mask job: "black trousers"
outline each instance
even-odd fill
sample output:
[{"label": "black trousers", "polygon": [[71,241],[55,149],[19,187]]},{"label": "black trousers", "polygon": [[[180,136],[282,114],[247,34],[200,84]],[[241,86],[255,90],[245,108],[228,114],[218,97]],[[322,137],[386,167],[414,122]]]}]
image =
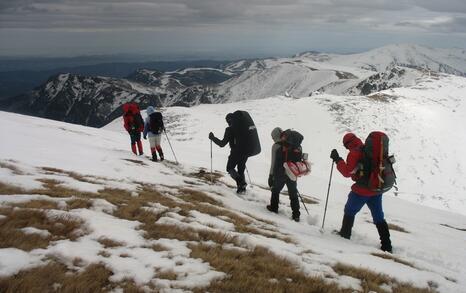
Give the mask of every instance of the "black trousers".
[{"label": "black trousers", "polygon": [[129,132],[129,133],[131,141],[131,145],[137,144],[136,143],[136,142],[141,140],[141,132],[136,131],[133,131]]},{"label": "black trousers", "polygon": [[[246,167],[246,163],[248,158],[247,156],[236,153],[230,153],[229,157],[228,158],[226,169],[227,171],[230,175],[236,182],[238,187],[246,185],[245,177],[244,172]],[[237,170],[234,169],[237,168]]]},{"label": "black trousers", "polygon": [[283,174],[282,176],[274,176],[274,183],[271,190],[272,191],[271,200],[271,206],[273,210],[278,210],[280,192],[286,184],[290,200],[290,204],[292,211],[294,217],[300,217],[300,208],[298,196],[297,183],[296,181],[293,181]]}]

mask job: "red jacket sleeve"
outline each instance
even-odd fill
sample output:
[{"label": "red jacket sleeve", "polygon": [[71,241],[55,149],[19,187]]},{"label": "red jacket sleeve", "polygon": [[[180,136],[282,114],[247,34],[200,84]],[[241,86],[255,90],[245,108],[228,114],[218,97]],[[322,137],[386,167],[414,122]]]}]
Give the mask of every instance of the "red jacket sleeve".
[{"label": "red jacket sleeve", "polygon": [[362,156],[362,155],[361,151],[355,150],[351,150],[348,154],[346,162],[344,160],[340,160],[337,164],[337,168],[341,174],[345,177],[351,177],[355,174],[357,170],[358,164]]},{"label": "red jacket sleeve", "polygon": [[124,128],[128,131],[130,131],[129,123],[128,119],[129,121],[129,117],[126,115],[123,116],[124,122]]}]

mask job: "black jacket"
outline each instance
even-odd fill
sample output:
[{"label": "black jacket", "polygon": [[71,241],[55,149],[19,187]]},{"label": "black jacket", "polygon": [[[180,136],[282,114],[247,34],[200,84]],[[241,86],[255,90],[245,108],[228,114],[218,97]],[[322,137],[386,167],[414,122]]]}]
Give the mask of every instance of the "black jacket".
[{"label": "black jacket", "polygon": [[233,134],[233,131],[231,127],[227,127],[225,130],[224,136],[222,140],[217,139],[219,138],[213,137],[212,141],[216,144],[221,147],[223,147],[228,143],[230,147],[232,150],[236,149],[236,145],[235,138]]}]

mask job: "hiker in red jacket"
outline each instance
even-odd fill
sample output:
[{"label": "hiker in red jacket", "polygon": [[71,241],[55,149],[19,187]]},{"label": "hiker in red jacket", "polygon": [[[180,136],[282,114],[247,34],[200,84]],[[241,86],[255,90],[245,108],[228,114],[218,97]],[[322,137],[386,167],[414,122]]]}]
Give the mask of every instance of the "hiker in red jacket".
[{"label": "hiker in red jacket", "polygon": [[[392,252],[392,249],[388,225],[384,218],[382,203],[382,194],[371,190],[367,187],[354,183],[351,188],[344,210],[344,216],[339,234],[342,237],[350,239],[352,227],[354,223],[355,216],[366,203],[372,214],[373,221],[377,228],[381,242],[381,248],[383,251]],[[353,181],[359,180],[358,173],[359,164],[363,156],[363,143],[357,136],[352,133],[347,133],[343,138],[343,144],[349,151],[346,162],[340,157],[336,149],[333,149],[330,156],[336,164],[339,171],[344,177],[351,177]]]},{"label": "hiker in red jacket", "polygon": [[[140,113],[139,106],[135,103],[127,103],[123,105],[123,111],[124,127],[129,134],[130,135],[132,152],[137,155],[138,155],[137,151],[139,151],[139,155],[143,155],[143,149],[141,141],[141,133],[144,129],[144,122]],[[137,150],[136,149],[136,143],[137,145]]]}]

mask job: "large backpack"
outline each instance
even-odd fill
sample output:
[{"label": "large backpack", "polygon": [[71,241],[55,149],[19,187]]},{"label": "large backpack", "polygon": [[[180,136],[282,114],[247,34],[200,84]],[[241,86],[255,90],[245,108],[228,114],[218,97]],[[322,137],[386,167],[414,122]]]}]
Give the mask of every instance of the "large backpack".
[{"label": "large backpack", "polygon": [[302,147],[301,144],[304,138],[300,133],[294,130],[290,129],[283,131],[281,136],[283,157],[284,161],[283,167],[285,168],[285,173],[291,180],[296,181],[298,177],[300,177],[309,174],[311,170],[310,165],[306,158],[303,157]]},{"label": "large backpack", "polygon": [[396,175],[393,168],[393,164],[395,161],[394,156],[389,156],[389,138],[385,133],[378,131],[369,133],[362,150],[363,156],[359,164],[358,173],[359,179],[355,182],[359,185],[367,188],[373,191],[383,193],[391,189],[396,183]]},{"label": "large backpack", "polygon": [[159,134],[164,127],[163,122],[163,118],[161,113],[159,112],[153,112],[149,117],[149,127],[151,132],[155,134]]},{"label": "large backpack", "polygon": [[261,152],[261,148],[257,130],[255,125],[251,117],[248,112],[239,110],[232,113],[231,121],[231,125],[233,132],[235,140],[235,146],[240,152],[248,157],[255,156]]},{"label": "large backpack", "polygon": [[284,161],[298,162],[302,161],[302,149],[301,144],[304,138],[300,133],[294,130],[289,129],[282,132],[281,136],[282,144],[283,144],[282,148],[284,157]]},{"label": "large backpack", "polygon": [[144,123],[143,119],[140,113],[140,109],[137,103],[133,102],[128,102],[130,103],[125,103],[122,107],[124,114],[125,121],[129,126],[131,130],[139,130],[143,129]]}]

